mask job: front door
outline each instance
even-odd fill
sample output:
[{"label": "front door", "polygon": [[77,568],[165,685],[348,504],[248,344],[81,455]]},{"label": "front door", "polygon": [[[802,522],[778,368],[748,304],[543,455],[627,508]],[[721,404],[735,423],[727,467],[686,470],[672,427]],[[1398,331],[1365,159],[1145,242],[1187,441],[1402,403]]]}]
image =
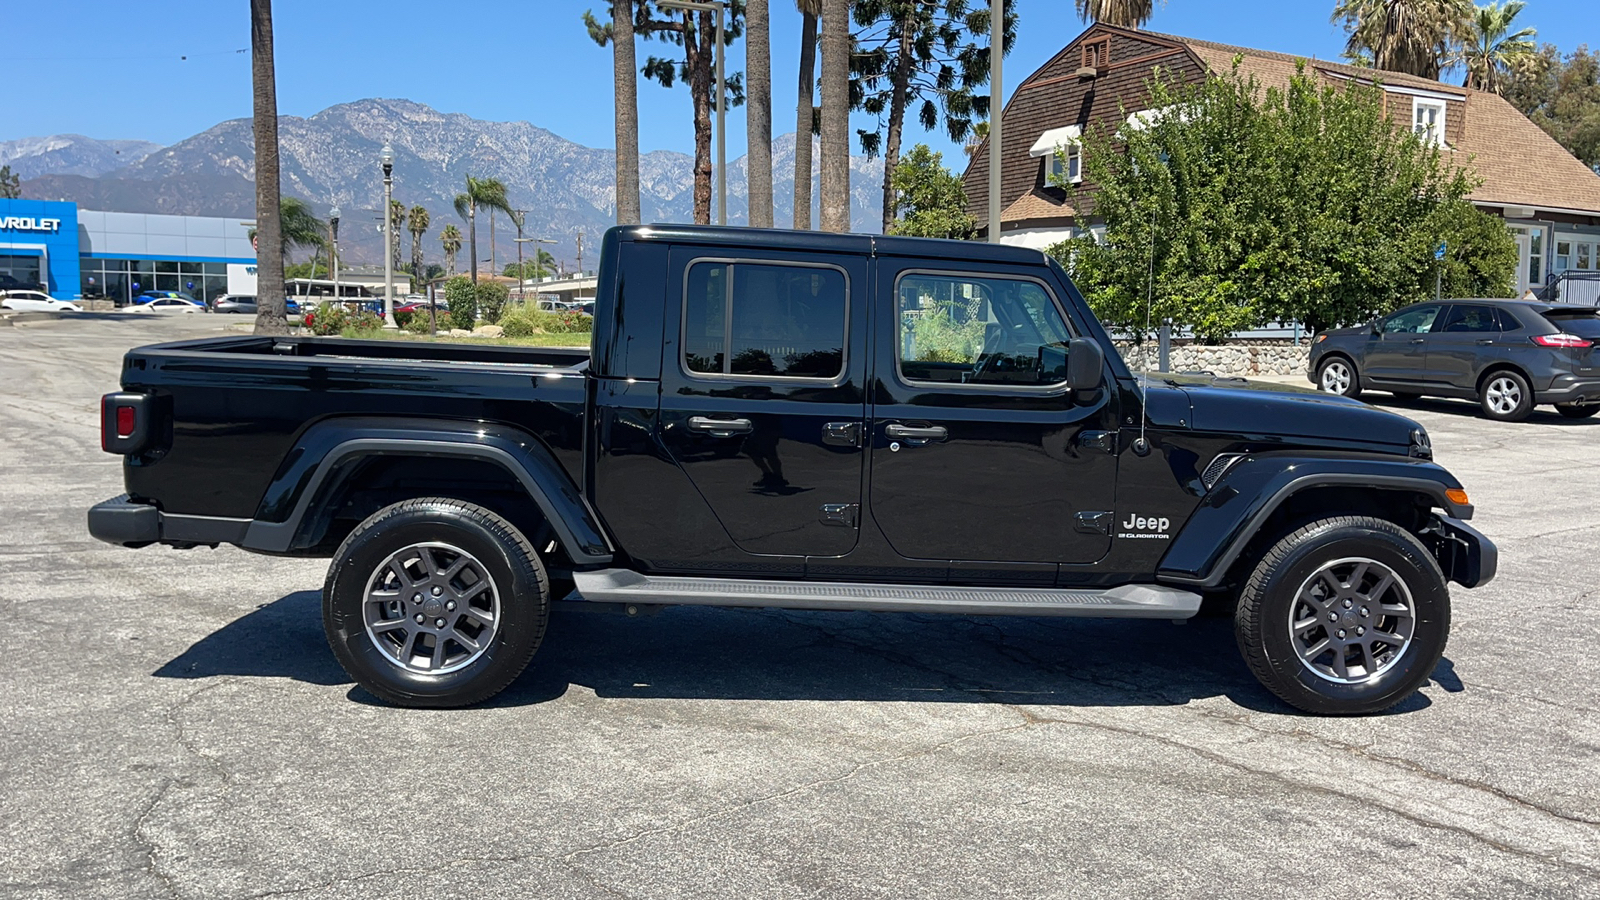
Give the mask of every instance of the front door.
[{"label": "front door", "polygon": [[1425,304],[1400,310],[1380,322],[1378,334],[1369,336],[1360,366],[1360,377],[1364,380],[1372,380],[1387,383],[1421,383],[1426,381],[1427,340],[1442,308],[1440,304]]},{"label": "front door", "polygon": [[[863,459],[865,353],[851,350],[852,338],[865,347],[867,258],[812,257],[804,253],[721,254],[713,248],[674,247],[670,254],[669,331],[661,381],[659,432],[663,446],[687,475],[738,549],[753,556],[841,556],[857,542]],[[751,560],[720,560],[707,567],[760,572]]]},{"label": "front door", "polygon": [[1051,283],[1001,270],[953,271],[938,261],[879,259],[877,308],[893,315],[876,326],[870,493],[870,513],[894,550],[903,557],[928,560],[1024,563],[1090,563],[1108,551],[1111,537],[1079,524],[1078,513],[1111,513],[1115,501],[1117,421],[1111,389],[1076,396],[1065,384],[1067,345],[1074,332]]}]

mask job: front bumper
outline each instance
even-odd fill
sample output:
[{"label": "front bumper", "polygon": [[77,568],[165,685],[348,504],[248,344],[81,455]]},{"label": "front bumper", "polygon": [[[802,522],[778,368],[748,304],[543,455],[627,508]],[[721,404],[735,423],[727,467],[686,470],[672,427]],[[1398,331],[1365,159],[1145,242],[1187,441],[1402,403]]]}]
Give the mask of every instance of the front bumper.
[{"label": "front bumper", "polygon": [[1600,403],[1600,379],[1586,378],[1570,374],[1556,375],[1550,388],[1535,392],[1535,401],[1540,404],[1574,403],[1589,404]]},{"label": "front bumper", "polygon": [[1480,587],[1492,580],[1497,572],[1498,551],[1495,545],[1479,532],[1461,520],[1445,516],[1436,516],[1423,534],[1447,579],[1468,588]]},{"label": "front bumper", "polygon": [[160,543],[182,548],[223,543],[240,544],[252,520],[168,514],[151,504],[132,501],[127,494],[123,494],[95,505],[87,513],[87,523],[90,534],[97,539],[122,546],[135,548]]}]

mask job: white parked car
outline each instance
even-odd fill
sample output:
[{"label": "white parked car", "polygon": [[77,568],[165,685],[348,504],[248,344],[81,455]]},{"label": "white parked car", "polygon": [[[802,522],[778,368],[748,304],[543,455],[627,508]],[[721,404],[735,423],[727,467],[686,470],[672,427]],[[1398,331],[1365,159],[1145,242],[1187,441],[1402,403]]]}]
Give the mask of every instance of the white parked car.
[{"label": "white parked car", "polygon": [[55,299],[40,291],[26,290],[12,290],[10,291],[0,291],[0,309],[19,311],[68,312],[81,312],[82,308],[74,303]]},{"label": "white parked car", "polygon": [[176,297],[169,297],[158,298],[142,304],[123,307],[121,312],[140,314],[167,314],[200,313],[206,312],[206,307],[200,303]]}]

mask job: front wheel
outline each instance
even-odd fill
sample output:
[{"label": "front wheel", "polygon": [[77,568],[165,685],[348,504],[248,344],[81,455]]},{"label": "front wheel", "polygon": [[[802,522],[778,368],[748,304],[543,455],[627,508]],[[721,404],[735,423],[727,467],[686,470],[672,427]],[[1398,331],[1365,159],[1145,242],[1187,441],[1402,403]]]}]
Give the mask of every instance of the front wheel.
[{"label": "front wheel", "polygon": [[1600,412],[1600,404],[1582,404],[1569,403],[1565,404],[1556,404],[1556,410],[1562,417],[1573,419],[1591,418]]},{"label": "front wheel", "polygon": [[1319,366],[1317,383],[1320,390],[1326,392],[1348,397],[1357,397],[1360,393],[1359,378],[1353,363],[1342,357],[1335,356],[1326,360]]},{"label": "front wheel", "polygon": [[1235,624],[1239,648],[1257,680],[1284,701],[1307,712],[1326,715],[1368,714],[1384,710],[1406,699],[1428,680],[1445,648],[1450,618],[1449,594],[1444,576],[1428,550],[1412,535],[1391,522],[1373,518],[1348,516],[1318,520],[1281,539],[1261,560],[1240,595]]},{"label": "front wheel", "polygon": [[547,623],[550,599],[548,574],[526,537],[505,519],[482,507],[445,497],[404,501],[382,509],[359,525],[343,542],[328,573],[322,596],[326,637],[340,664],[361,686],[379,698],[400,706],[453,707],[481,702],[504,689],[523,671],[541,642]]}]

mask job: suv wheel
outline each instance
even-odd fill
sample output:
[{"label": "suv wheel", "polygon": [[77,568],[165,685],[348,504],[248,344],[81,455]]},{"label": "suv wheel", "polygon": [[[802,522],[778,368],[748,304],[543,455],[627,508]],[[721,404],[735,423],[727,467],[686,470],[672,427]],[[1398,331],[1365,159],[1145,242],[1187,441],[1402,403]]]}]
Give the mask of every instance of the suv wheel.
[{"label": "suv wheel", "polygon": [[1600,404],[1584,404],[1568,403],[1566,404],[1556,404],[1556,410],[1561,416],[1574,419],[1588,418],[1600,413]]},{"label": "suv wheel", "polygon": [[1447,583],[1432,556],[1414,536],[1387,520],[1351,516],[1318,520],[1281,539],[1260,561],[1241,594],[1236,614],[1236,635],[1242,655],[1258,680],[1285,702],[1308,712],[1329,715],[1367,714],[1384,710],[1406,699],[1428,680],[1445,648],[1450,616]]},{"label": "suv wheel", "polygon": [[357,527],[343,542],[329,571],[322,594],[325,636],[342,667],[364,688],[381,699],[401,706],[450,707],[479,703],[504,689],[522,672],[543,639],[549,612],[549,578],[527,538],[506,520],[482,507],[445,497],[403,501],[380,510]]},{"label": "suv wheel", "polygon": [[1317,383],[1320,390],[1348,397],[1357,397],[1360,392],[1359,378],[1353,363],[1342,357],[1331,357],[1323,362],[1319,368]]},{"label": "suv wheel", "polygon": [[1499,421],[1521,421],[1531,413],[1534,405],[1532,391],[1526,379],[1518,373],[1510,370],[1502,370],[1490,374],[1483,383],[1480,390],[1480,404],[1486,416]]}]

